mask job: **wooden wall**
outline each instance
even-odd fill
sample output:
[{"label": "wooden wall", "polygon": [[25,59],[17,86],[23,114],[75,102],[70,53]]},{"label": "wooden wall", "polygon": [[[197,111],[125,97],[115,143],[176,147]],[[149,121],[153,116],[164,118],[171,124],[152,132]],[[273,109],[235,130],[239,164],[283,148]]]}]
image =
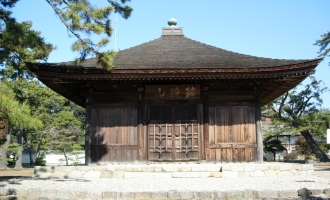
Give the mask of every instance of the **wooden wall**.
[{"label": "wooden wall", "polygon": [[138,154],[139,150],[138,145],[137,118],[137,109],[128,107],[99,107],[92,109],[92,114],[91,123],[93,135],[91,138],[91,152],[92,162],[133,162],[138,160]]},{"label": "wooden wall", "polygon": [[211,106],[208,111],[209,113],[209,141],[210,155],[209,161],[221,161],[219,162],[228,161],[232,162],[243,161],[253,161],[255,157],[256,149],[256,139],[255,116],[255,107],[249,106]]}]

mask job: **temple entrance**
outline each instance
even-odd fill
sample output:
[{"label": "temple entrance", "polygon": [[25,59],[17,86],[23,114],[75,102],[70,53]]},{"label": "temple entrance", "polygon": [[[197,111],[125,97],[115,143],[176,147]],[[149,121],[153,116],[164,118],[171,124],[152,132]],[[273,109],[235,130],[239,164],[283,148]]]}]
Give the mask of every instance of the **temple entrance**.
[{"label": "temple entrance", "polygon": [[148,104],[148,120],[147,124],[148,130],[148,160],[153,161],[182,161],[197,160],[199,159],[200,145],[200,135],[201,130],[199,113],[200,113],[200,105],[196,103],[164,103],[160,104]]}]

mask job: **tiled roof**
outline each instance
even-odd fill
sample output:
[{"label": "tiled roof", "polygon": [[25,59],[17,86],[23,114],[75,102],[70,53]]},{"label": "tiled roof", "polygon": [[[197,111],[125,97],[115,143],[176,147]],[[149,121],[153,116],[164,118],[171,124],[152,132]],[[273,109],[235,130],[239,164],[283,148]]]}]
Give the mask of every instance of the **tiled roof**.
[{"label": "tiled roof", "polygon": [[[115,69],[121,70],[132,69],[137,69],[141,70],[146,69],[194,69],[203,68],[209,69],[248,68],[256,68],[289,65],[307,62],[311,60],[294,60],[272,59],[246,55],[237,53],[212,46],[192,40],[181,35],[164,35],[159,38],[143,44],[118,52],[114,60]],[[79,66],[87,68],[101,68],[96,63],[96,58],[92,58],[84,61]],[[64,63],[57,63],[57,65],[68,66],[74,65],[73,62],[68,62]]]}]

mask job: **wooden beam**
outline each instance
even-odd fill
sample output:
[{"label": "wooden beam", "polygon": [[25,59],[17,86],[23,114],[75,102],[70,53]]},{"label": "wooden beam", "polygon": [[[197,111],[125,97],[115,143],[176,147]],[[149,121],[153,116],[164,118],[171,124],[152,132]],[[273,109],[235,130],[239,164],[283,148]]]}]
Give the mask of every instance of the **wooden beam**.
[{"label": "wooden beam", "polygon": [[257,147],[257,144],[241,143],[220,143],[216,144],[210,145],[210,149],[214,149],[229,148],[253,148]]},{"label": "wooden beam", "polygon": [[85,139],[85,164],[87,165],[91,163],[91,146],[90,148],[91,142],[91,135],[93,134],[92,131],[91,123],[92,117],[92,89],[90,88],[86,97],[86,122]]},{"label": "wooden beam", "polygon": [[257,156],[256,161],[261,162],[263,162],[263,149],[262,132],[262,121],[261,108],[260,95],[257,95],[255,107],[256,127],[256,131],[257,149]]}]

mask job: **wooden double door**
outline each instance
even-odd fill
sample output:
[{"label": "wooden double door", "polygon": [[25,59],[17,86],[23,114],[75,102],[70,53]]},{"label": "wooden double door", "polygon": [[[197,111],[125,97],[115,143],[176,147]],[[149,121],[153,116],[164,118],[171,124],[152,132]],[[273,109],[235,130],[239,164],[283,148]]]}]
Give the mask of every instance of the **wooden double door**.
[{"label": "wooden double door", "polygon": [[147,104],[148,114],[147,126],[148,138],[148,160],[153,161],[183,161],[196,160],[200,159],[201,130],[200,119],[201,105],[197,103],[163,103],[159,104]]}]

